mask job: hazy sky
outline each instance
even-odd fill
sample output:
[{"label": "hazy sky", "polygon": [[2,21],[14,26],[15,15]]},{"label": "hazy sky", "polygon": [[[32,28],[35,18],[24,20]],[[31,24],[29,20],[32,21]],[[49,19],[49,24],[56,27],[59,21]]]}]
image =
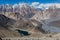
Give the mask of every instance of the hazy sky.
[{"label": "hazy sky", "polygon": [[60,0],[0,0],[0,4],[13,4],[22,2],[29,3],[35,2],[44,3],[60,3]]}]

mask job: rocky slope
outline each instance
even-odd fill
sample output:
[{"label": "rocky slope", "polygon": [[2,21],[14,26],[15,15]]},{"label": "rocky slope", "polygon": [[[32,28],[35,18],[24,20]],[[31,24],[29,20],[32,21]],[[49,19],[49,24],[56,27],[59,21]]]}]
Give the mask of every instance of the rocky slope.
[{"label": "rocky slope", "polygon": [[15,36],[20,37],[21,36],[20,33],[10,30],[10,28],[13,28],[10,26],[14,24],[12,23],[16,22],[14,20],[7,17],[1,14],[0,15],[0,37],[14,37]]},{"label": "rocky slope", "polygon": [[[35,32],[39,32],[43,30],[41,29],[40,29],[42,25],[41,23],[35,20],[28,20],[24,19],[20,20],[16,20],[9,18],[4,15],[0,14],[0,37],[15,37],[13,36],[17,37],[21,37],[27,35],[27,37],[29,33],[30,35]],[[24,32],[28,34],[26,34],[22,33]],[[29,24],[29,22],[30,22],[30,23]]]}]

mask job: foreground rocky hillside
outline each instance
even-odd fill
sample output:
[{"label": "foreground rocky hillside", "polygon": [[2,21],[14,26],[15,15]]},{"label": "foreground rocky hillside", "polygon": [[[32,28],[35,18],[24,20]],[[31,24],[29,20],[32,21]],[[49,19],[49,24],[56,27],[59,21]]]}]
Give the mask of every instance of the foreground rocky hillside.
[{"label": "foreground rocky hillside", "polygon": [[[0,38],[5,38],[8,37],[9,38],[9,37],[53,37],[54,38],[55,36],[54,35],[57,35],[57,33],[48,33],[48,32],[45,32],[45,30],[42,29],[42,26],[43,24],[35,20],[26,20],[26,19],[18,20],[16,21],[16,20],[14,20],[7,17],[6,16],[0,14],[2,16],[1,19],[5,19],[5,20],[3,20],[5,22],[5,24],[2,23],[1,21],[0,23],[2,23],[2,24],[0,24]],[[2,18],[2,17],[4,17],[4,18]],[[53,34],[55,34],[53,35]],[[8,21],[7,20],[8,20]],[[48,33],[48,34],[47,33]]]},{"label": "foreground rocky hillside", "polygon": [[[5,15],[0,14],[0,37],[21,37],[26,35],[26,36],[30,34],[31,35],[31,33],[35,32],[36,31],[36,32],[38,31],[38,32],[40,32],[40,26],[42,26],[42,24],[39,22],[35,20],[25,20],[25,19],[22,19],[22,20],[16,20],[6,17]],[[25,32],[24,34],[23,32]],[[35,24],[36,24],[36,25]],[[41,30],[42,30],[42,29]],[[26,34],[27,33],[27,34]]]}]

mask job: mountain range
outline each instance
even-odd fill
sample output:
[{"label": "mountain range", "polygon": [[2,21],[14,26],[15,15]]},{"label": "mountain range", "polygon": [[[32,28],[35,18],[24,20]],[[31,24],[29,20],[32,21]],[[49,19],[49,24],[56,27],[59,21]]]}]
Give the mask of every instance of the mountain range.
[{"label": "mountain range", "polygon": [[[59,4],[45,4],[43,7],[43,4],[39,4],[41,5],[37,4],[33,5],[34,4],[30,5],[26,3],[20,3],[21,4],[8,5],[10,4],[0,5],[0,14],[2,14],[6,16],[11,17],[14,19],[21,19],[18,17],[29,18],[33,18],[34,15],[38,15],[45,17],[47,16],[44,16],[48,13],[43,13],[48,10],[48,11],[51,10],[56,10],[54,9],[59,10],[60,8]],[[44,19],[42,17],[40,18]],[[35,7],[38,6],[40,7]],[[49,15],[48,14],[48,16],[49,16]]]},{"label": "mountain range", "polygon": [[[51,24],[51,22],[60,20],[60,6],[58,5],[57,5],[53,4],[55,5],[51,4],[53,5],[49,4],[51,5],[45,4],[45,6],[42,6],[42,3],[41,5],[37,4],[39,5],[31,5],[24,3],[20,3],[22,4],[18,4],[10,5],[8,4],[0,5],[0,37],[11,37],[12,35],[12,37],[16,36],[17,37],[29,35],[31,36],[34,34],[34,36],[36,35],[34,33],[38,33],[36,32],[41,33],[42,32],[43,33],[47,31],[49,32],[51,30],[47,29],[49,30],[45,29],[43,29],[42,26],[42,25],[46,25],[50,25],[50,26],[47,26],[50,27],[51,25],[49,24]],[[28,33],[26,35],[23,33]],[[11,31],[11,35],[9,35],[10,33]],[[46,26],[43,26],[43,27],[47,27]],[[39,7],[36,6],[40,5],[39,6]],[[25,32],[25,30],[26,30],[26,31]],[[39,35],[40,35],[41,34],[39,34]]]}]

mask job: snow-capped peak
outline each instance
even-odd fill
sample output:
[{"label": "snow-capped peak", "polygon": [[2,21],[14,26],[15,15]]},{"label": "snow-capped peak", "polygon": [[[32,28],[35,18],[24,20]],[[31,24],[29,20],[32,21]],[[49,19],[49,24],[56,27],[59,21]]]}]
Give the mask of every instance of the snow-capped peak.
[{"label": "snow-capped peak", "polygon": [[[30,9],[28,8],[32,9],[30,8],[35,9],[33,8],[38,9],[46,10],[44,9],[54,8],[55,5],[57,7],[55,8],[60,8],[60,4],[58,3],[51,3],[43,4],[38,2],[34,2],[30,4],[28,3],[20,3],[12,5],[12,6],[8,4],[4,5],[3,6],[3,7],[8,8],[12,9],[10,8],[17,9],[18,10],[19,8],[19,10],[23,8],[24,9],[25,8],[26,9]],[[0,8],[2,8],[1,5]]]}]

